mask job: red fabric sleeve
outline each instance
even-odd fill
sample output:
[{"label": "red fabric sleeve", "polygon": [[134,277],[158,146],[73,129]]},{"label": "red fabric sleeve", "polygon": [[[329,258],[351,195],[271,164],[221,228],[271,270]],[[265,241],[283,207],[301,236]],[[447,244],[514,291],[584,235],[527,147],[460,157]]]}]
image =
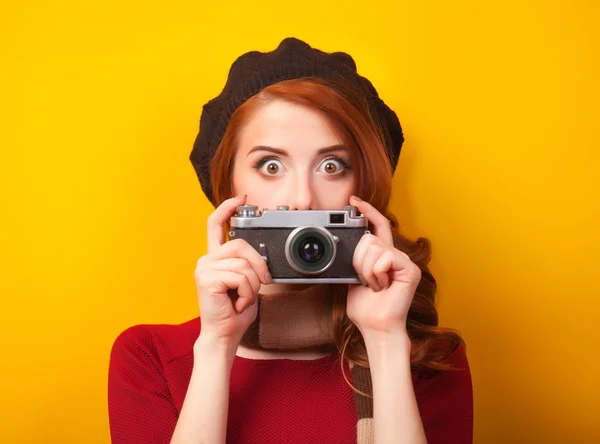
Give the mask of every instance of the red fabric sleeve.
[{"label": "red fabric sleeve", "polygon": [[113,444],[133,444],[137,443],[154,444],[169,444],[179,416],[170,395],[167,383],[163,376],[162,367],[155,344],[150,333],[142,326],[134,326],[121,333],[113,345],[110,360],[108,384],[108,403],[111,438]]},{"label": "red fabric sleeve", "polygon": [[415,386],[415,394],[417,398],[426,435],[428,444],[473,444],[473,395],[471,375],[464,348],[461,346],[443,362],[452,364],[462,369],[458,371],[446,371],[421,377]]}]

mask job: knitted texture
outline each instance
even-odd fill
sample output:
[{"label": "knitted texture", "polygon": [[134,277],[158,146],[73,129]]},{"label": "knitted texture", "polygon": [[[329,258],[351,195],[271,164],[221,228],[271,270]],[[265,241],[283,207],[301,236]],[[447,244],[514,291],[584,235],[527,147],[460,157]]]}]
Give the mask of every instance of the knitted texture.
[{"label": "knitted texture", "polygon": [[231,117],[235,110],[247,100],[269,85],[285,80],[313,77],[342,81],[349,83],[362,93],[368,103],[372,117],[381,128],[386,138],[393,173],[396,167],[404,139],[401,126],[396,114],[381,99],[371,82],[358,74],[355,62],[351,56],[343,52],[328,53],[311,47],[307,43],[295,38],[285,38],[274,51],[264,53],[257,51],[252,51],[239,56],[231,66],[225,86],[221,93],[203,106],[200,121],[200,128],[190,155],[190,159],[206,196],[216,206],[211,183],[210,164],[221,141]]},{"label": "knitted texture", "polygon": [[[235,444],[308,444],[368,442],[371,431],[370,419],[358,419],[356,402],[362,402],[363,397],[356,397],[344,379],[340,365],[339,355],[334,353],[321,359],[309,360],[272,359],[268,360],[235,357],[231,371],[226,443]],[[119,335],[112,348],[108,379],[108,409],[112,444],[169,444],[176,426],[189,385],[194,365],[212,365],[194,359],[193,346],[201,331],[200,319],[196,318],[180,325],[139,325],[129,328]],[[424,370],[412,369],[412,381],[422,423],[429,444],[471,444],[473,432],[473,397],[470,372],[464,349],[460,348],[445,360],[463,370],[434,373]],[[353,370],[344,362],[344,371],[354,385],[367,392]]]},{"label": "knitted texture", "polygon": [[280,292],[276,294],[258,294],[258,316],[242,337],[241,344],[253,349],[281,350],[297,349],[320,346],[334,343],[332,320],[332,295],[326,285],[314,285],[301,290]]}]

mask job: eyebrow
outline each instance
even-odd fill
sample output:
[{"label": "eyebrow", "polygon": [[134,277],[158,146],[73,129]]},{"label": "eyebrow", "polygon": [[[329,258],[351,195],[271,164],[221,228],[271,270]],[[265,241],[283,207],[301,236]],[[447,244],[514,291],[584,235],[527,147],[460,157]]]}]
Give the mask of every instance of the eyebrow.
[{"label": "eyebrow", "polygon": [[[268,146],[260,145],[255,146],[248,152],[246,157],[252,153],[258,151],[265,151],[277,154],[284,156],[289,156],[288,152],[283,149]],[[338,144],[330,146],[321,148],[316,153],[320,155],[335,151],[342,150],[346,150],[345,145],[341,144]]]}]

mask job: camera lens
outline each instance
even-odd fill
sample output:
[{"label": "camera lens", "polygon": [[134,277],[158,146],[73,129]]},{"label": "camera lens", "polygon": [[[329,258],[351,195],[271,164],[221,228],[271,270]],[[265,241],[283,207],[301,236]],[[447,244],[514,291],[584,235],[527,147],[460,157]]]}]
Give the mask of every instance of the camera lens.
[{"label": "camera lens", "polygon": [[323,257],[325,253],[325,247],[322,241],[316,237],[312,236],[303,239],[299,244],[298,254],[301,259],[306,262],[313,264],[319,262]]},{"label": "camera lens", "polygon": [[291,232],[286,241],[285,250],[286,259],[292,268],[299,273],[306,275],[314,275],[322,273],[330,267],[336,255],[336,243],[333,237],[329,231],[322,227],[316,226],[306,226],[302,227],[298,227]]}]

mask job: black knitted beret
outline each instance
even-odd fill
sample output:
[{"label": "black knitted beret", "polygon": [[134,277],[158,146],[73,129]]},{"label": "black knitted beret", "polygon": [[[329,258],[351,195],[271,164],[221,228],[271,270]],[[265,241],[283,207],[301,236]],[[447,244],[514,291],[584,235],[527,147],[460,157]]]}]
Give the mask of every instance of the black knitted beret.
[{"label": "black knitted beret", "polygon": [[264,53],[253,51],[241,55],[231,66],[225,87],[219,95],[204,105],[200,120],[200,130],[195,140],[190,159],[206,196],[216,206],[211,185],[210,163],[223,137],[231,116],[239,106],[266,87],[279,81],[309,77],[315,77],[346,81],[358,88],[367,100],[374,118],[383,124],[389,135],[390,141],[390,161],[394,172],[396,167],[404,139],[400,123],[395,113],[380,99],[376,90],[369,80],[359,75],[353,57],[343,52],[327,53],[311,47],[307,43],[295,38],[285,38],[274,51]]}]

